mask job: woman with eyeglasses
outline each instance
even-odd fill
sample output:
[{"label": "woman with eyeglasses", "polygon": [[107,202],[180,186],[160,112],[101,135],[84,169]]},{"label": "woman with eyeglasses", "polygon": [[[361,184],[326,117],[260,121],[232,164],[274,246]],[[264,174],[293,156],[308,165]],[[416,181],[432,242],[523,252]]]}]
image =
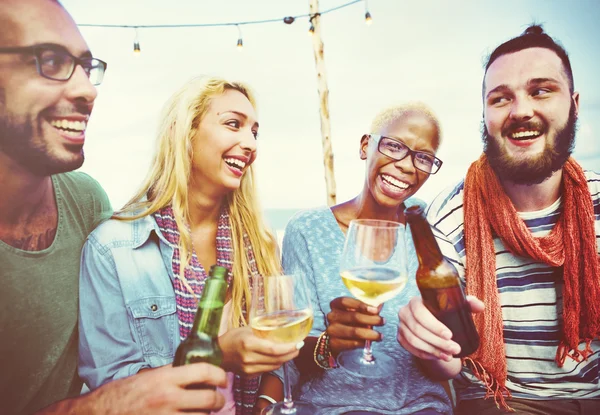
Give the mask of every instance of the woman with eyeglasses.
[{"label": "woman with eyeglasses", "polygon": [[[290,366],[295,399],[309,401],[320,409],[317,413],[326,415],[351,414],[452,414],[452,408],[448,395],[440,384],[431,381],[422,374],[414,357],[399,345],[396,339],[398,318],[396,313],[410,298],[419,294],[414,277],[418,263],[412,240],[409,244],[409,280],[403,291],[383,307],[375,308],[350,297],[339,273],[340,257],[350,222],[355,219],[378,219],[405,223],[404,210],[409,205],[422,202],[411,198],[432,174],[437,173],[443,162],[435,156],[440,143],[440,125],[432,111],[422,104],[408,104],[387,109],[379,113],[372,122],[370,133],[362,136],[359,147],[359,157],[367,163],[362,191],[352,199],[332,207],[323,207],[298,213],[287,225],[283,241],[282,262],[286,273],[305,273],[311,291],[314,313],[314,325],[299,355]],[[357,376],[337,366],[335,359],[341,351],[363,347],[365,340],[378,341],[374,355],[384,353],[393,359],[395,366],[392,377],[384,378],[368,378]],[[279,371],[264,376],[258,396],[267,396],[257,401],[257,410],[268,405],[268,400],[282,400],[282,385]]]},{"label": "woman with eyeglasses", "polygon": [[[258,123],[254,96],[246,84],[212,77],[199,77],[188,82],[167,101],[158,132],[156,154],[145,182],[123,209],[91,233],[83,249],[81,262],[79,340],[79,375],[91,389],[114,380],[172,363],[178,344],[189,334],[209,268],[214,264],[224,266],[231,272],[218,341],[223,354],[222,368],[228,372],[228,386],[220,391],[225,396],[225,405],[217,414],[222,415],[251,415],[260,373],[273,370],[299,354],[295,344],[280,344],[255,336],[247,323],[253,277],[278,274],[281,269],[276,241],[263,222],[255,190],[253,166],[257,153]],[[183,412],[192,412],[189,406],[189,402],[181,402]]]}]

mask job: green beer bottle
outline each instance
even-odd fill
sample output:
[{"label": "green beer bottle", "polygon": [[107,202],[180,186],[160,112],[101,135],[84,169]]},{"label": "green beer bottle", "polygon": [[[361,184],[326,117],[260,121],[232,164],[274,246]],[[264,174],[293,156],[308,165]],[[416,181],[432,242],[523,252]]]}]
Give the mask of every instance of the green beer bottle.
[{"label": "green beer bottle", "polygon": [[222,363],[222,352],[218,344],[218,337],[227,288],[227,269],[221,266],[213,265],[210,269],[200,300],[192,329],[187,337],[178,347],[174,359],[173,366],[179,366],[199,362],[206,362],[218,366]]}]

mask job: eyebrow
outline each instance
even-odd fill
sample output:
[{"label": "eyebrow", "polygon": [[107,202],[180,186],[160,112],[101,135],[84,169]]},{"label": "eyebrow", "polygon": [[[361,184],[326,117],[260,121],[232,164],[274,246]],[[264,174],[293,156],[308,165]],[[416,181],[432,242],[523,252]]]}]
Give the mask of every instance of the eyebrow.
[{"label": "eyebrow", "polygon": [[[237,115],[241,117],[245,120],[249,119],[247,118],[249,117],[245,114],[241,112],[234,110],[227,110],[216,114],[218,115],[222,115],[226,113],[232,113]],[[254,125],[256,125],[256,127],[259,127],[259,123],[255,121]]]},{"label": "eyebrow", "polygon": [[381,135],[381,138],[386,138],[391,139],[398,142],[402,144],[412,151],[412,152],[421,153],[422,153],[434,156],[435,158],[435,154],[427,150],[415,150],[410,147],[402,140],[398,138],[391,136],[389,136]]},{"label": "eyebrow", "polygon": [[[56,50],[61,50],[70,54],[72,53],[63,45],[52,43],[43,43],[41,44],[36,44],[32,46],[34,46],[48,48]],[[78,58],[92,58],[93,56],[90,50],[89,49],[79,54]],[[75,55],[72,54],[74,57]]]},{"label": "eyebrow", "polygon": [[[545,83],[559,84],[559,81],[554,78],[534,78],[527,81],[527,86],[533,86]],[[491,94],[499,92],[504,92],[511,91],[511,88],[506,84],[501,84],[491,90],[485,95],[487,99]]]}]

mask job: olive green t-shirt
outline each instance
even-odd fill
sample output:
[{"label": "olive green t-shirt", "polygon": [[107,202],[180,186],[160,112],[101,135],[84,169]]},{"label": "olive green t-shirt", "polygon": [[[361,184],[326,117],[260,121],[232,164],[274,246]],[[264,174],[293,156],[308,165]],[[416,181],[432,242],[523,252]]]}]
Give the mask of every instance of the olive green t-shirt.
[{"label": "olive green t-shirt", "polygon": [[77,321],[80,253],[87,235],[103,220],[108,218],[112,212],[108,197],[98,183],[84,172],[70,172],[52,176],[58,212],[58,227],[52,244],[46,249],[39,251],[23,251],[0,241],[0,413],[14,415],[29,414],[54,402],[79,393],[82,385],[77,375],[78,344]]}]

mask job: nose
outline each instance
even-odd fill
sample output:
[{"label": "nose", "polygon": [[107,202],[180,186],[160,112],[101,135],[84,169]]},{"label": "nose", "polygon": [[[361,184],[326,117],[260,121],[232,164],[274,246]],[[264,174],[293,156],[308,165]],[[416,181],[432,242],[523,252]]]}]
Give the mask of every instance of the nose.
[{"label": "nose", "polygon": [[67,93],[70,100],[75,101],[82,102],[86,104],[92,104],[98,95],[96,87],[91,83],[87,74],[83,68],[78,65],[75,69],[74,73],[67,83]]},{"label": "nose", "polygon": [[534,114],[533,104],[528,97],[520,96],[516,96],[513,100],[511,107],[510,117],[515,120],[518,121],[526,120],[532,118]]},{"label": "nose", "polygon": [[407,173],[414,173],[416,170],[414,166],[413,158],[411,153],[407,153],[407,155],[402,159],[394,162],[394,166],[402,171],[402,172]]},{"label": "nose", "polygon": [[251,152],[255,152],[257,148],[257,140],[253,132],[249,129],[247,133],[242,134],[242,139],[240,143],[240,146],[246,151]]}]

